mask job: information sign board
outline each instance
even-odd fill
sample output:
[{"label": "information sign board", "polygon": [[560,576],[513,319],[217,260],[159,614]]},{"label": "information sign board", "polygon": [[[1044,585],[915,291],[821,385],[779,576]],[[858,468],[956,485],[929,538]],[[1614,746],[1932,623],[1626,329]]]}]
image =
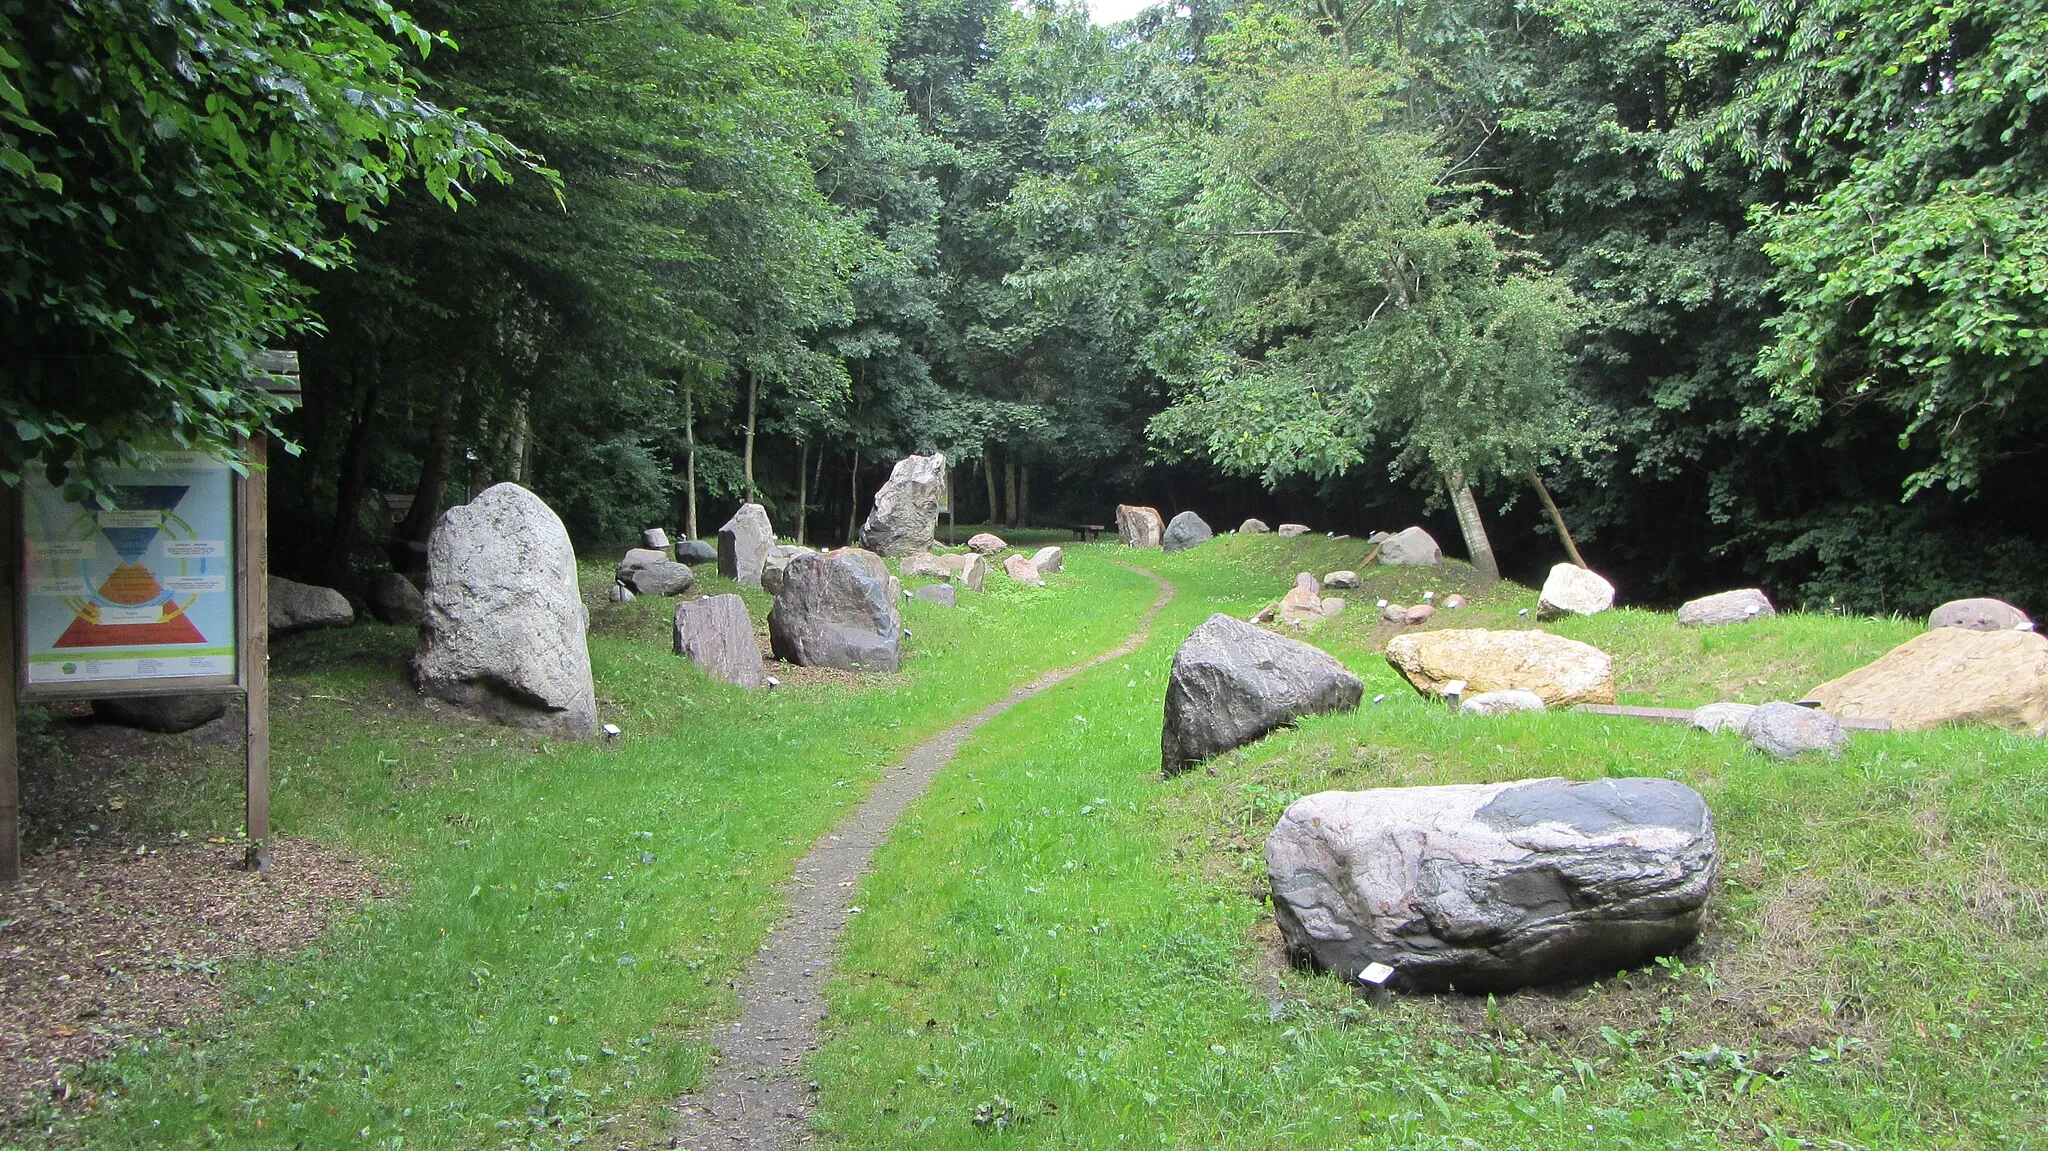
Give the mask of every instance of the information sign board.
[{"label": "information sign board", "polygon": [[71,686],[146,687],[153,681],[184,689],[237,683],[236,474],[227,464],[199,453],[164,453],[158,470],[118,469],[108,476],[113,508],[70,501],[35,469],[27,470],[22,487],[22,649],[26,695],[65,694]]}]

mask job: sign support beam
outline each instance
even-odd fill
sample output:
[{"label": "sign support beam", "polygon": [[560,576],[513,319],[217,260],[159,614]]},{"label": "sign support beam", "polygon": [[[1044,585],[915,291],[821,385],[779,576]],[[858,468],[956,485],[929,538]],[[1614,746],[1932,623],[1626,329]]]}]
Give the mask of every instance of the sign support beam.
[{"label": "sign support beam", "polygon": [[268,660],[267,495],[267,437],[258,435],[244,444],[251,475],[241,486],[239,509],[240,570],[244,573],[240,603],[241,671],[246,701],[245,786],[245,831],[248,843],[243,865],[268,877],[270,864],[270,742]]}]

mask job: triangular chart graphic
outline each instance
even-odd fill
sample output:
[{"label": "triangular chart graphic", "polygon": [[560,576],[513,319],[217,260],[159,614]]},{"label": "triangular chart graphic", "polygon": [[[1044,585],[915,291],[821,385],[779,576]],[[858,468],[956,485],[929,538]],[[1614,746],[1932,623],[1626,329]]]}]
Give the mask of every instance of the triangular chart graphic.
[{"label": "triangular chart graphic", "polygon": [[[166,603],[161,610],[172,613],[156,622],[112,624],[91,622],[82,616],[74,620],[53,645],[57,648],[93,648],[154,646],[205,643],[205,637],[188,618],[171,603]],[[156,598],[164,590],[152,574],[138,564],[127,563],[118,567],[101,586],[100,597],[117,604],[143,605]]]}]

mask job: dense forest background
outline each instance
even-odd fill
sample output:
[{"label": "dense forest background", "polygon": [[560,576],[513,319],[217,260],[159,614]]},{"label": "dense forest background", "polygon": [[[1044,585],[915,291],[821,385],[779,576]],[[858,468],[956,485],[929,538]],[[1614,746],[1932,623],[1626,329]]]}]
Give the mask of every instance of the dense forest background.
[{"label": "dense forest background", "polygon": [[[1988,594],[2047,610],[2048,147],[2048,4],[2041,0],[1330,0],[1181,4],[1103,28],[1078,4],[948,0],[424,0],[402,13],[377,0],[311,5],[283,0],[0,0],[0,340],[7,350],[0,469],[78,484],[171,438],[219,451],[268,426],[296,447],[272,456],[274,567],[347,588],[383,565],[414,565],[439,510],[494,481],[516,479],[548,498],[582,546],[607,549],[652,524],[708,535],[752,492],[786,535],[846,540],[894,458],[939,449],[955,461],[958,517],[1007,523],[1105,522],[1118,501],[1196,510],[1221,529],[1250,514],[1352,533],[1424,522],[1453,550],[1480,529],[1510,575],[1563,559],[1547,496],[1594,567],[1640,604],[1752,582],[1805,607],[1917,612],[1954,595]],[[304,404],[286,412],[243,385],[263,346],[302,352]]]}]

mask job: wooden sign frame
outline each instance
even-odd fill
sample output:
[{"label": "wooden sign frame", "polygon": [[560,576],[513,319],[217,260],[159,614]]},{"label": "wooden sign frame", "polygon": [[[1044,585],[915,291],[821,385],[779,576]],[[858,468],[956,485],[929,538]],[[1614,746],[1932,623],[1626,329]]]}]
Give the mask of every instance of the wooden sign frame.
[{"label": "wooden sign frame", "polygon": [[[240,442],[247,469],[232,485],[236,596],[235,671],[230,675],[141,680],[106,680],[52,685],[29,683],[23,640],[26,635],[27,598],[21,585],[25,526],[21,489],[0,487],[0,603],[0,718],[0,883],[17,883],[21,877],[17,720],[19,706],[23,701],[150,697],[238,693],[246,697],[245,758],[245,865],[267,876],[270,862],[267,503],[267,440],[259,435]],[[257,364],[268,375],[261,385],[274,393],[299,393],[297,352],[269,352]]]}]

